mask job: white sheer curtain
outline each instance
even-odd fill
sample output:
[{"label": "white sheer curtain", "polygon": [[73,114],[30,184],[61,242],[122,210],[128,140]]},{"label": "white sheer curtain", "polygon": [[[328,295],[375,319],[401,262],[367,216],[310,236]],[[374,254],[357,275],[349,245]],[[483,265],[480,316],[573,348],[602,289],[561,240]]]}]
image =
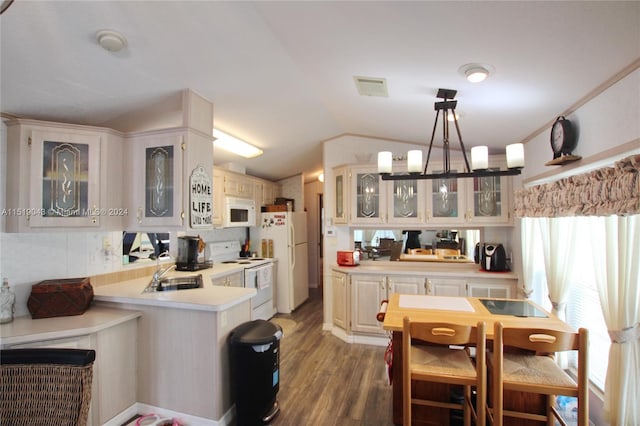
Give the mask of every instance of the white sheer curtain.
[{"label": "white sheer curtain", "polygon": [[523,287],[521,290],[524,297],[529,298],[534,291],[533,287],[536,277],[536,266],[535,261],[537,257],[533,254],[540,250],[539,243],[540,239],[539,235],[538,220],[537,218],[532,218],[526,217],[521,219],[521,242],[523,257],[522,261],[523,267]]},{"label": "white sheer curtain", "polygon": [[572,268],[577,244],[575,232],[575,218],[567,217],[559,217],[555,218],[538,218],[542,241],[546,276],[550,299],[553,307],[552,312],[562,320],[566,319],[565,310],[567,299],[571,289],[572,277]]},{"label": "white sheer curtain", "polygon": [[613,425],[640,425],[640,348],[640,215],[625,216],[591,217],[591,231],[595,276],[604,316],[612,342],[610,349],[608,367],[605,385],[605,398],[604,405],[608,420]]}]

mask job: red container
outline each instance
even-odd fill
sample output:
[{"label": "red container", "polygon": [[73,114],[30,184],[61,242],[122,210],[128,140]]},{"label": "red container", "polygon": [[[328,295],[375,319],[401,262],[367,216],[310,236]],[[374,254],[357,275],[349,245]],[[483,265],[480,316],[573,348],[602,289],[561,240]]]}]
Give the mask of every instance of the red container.
[{"label": "red container", "polygon": [[337,251],[337,261],[338,265],[343,266],[356,266],[359,264],[360,256],[360,251]]}]

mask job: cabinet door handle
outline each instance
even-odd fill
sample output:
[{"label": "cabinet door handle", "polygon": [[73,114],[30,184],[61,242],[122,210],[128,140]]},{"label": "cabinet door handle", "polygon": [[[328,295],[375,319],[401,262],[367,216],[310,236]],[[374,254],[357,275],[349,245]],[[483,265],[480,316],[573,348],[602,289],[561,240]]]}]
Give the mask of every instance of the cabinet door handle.
[{"label": "cabinet door handle", "polygon": [[427,294],[431,294],[432,292],[432,286],[431,281],[430,279],[426,279],[426,288]]}]

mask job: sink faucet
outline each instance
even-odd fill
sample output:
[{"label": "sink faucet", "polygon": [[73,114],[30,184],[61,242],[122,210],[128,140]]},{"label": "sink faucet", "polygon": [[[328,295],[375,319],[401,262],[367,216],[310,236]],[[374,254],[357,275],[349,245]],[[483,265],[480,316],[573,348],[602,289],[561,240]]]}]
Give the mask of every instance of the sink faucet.
[{"label": "sink faucet", "polygon": [[160,263],[159,261],[160,257],[166,254],[169,254],[168,250],[159,254],[156,259],[157,263],[157,268],[152,277],[152,279],[148,286],[145,288],[143,292],[152,292],[156,291],[160,283],[160,281],[167,273],[176,268],[175,264],[163,269],[160,267]]}]

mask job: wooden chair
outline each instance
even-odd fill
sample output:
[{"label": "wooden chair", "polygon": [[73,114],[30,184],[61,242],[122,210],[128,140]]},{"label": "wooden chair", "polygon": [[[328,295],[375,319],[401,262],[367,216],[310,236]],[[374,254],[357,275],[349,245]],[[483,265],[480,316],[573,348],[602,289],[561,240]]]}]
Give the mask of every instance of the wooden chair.
[{"label": "wooden chair", "polygon": [[[555,396],[560,395],[578,397],[578,426],[589,426],[588,409],[588,329],[581,328],[577,333],[573,333],[542,329],[504,328],[502,322],[495,322],[494,327],[494,339],[493,354],[488,358],[490,371],[492,378],[492,406],[489,410],[489,415],[495,426],[502,426],[504,417],[513,417],[540,421],[544,421],[549,425],[555,425],[555,418],[563,425],[567,425],[555,408]],[[503,392],[508,390],[527,392],[545,395],[546,414],[544,415],[503,409]],[[575,380],[559,367],[552,354],[562,351],[578,351],[578,361],[577,380]],[[530,352],[505,352],[504,347],[522,349]]]},{"label": "wooden chair", "polygon": [[[469,426],[473,415],[476,425],[485,426],[486,394],[486,346],[485,323],[479,321],[476,327],[445,323],[432,323],[412,321],[406,316],[403,322],[403,425],[408,426],[412,423],[412,404],[464,410],[464,425]],[[464,386],[464,402],[460,404],[448,402],[427,400],[416,398],[412,395],[412,380]],[[476,402],[476,409],[472,408],[471,389],[474,385],[477,389]],[[468,346],[476,346],[476,359],[474,364],[469,354]],[[465,346],[464,349],[451,348],[450,345]],[[430,345],[419,344],[411,339],[417,339]]]},{"label": "wooden chair", "polygon": [[15,425],[46,426],[56,425],[85,426],[87,422],[91,398],[91,391],[95,350],[47,348],[49,349],[8,349],[0,351],[0,423],[4,426]]}]

